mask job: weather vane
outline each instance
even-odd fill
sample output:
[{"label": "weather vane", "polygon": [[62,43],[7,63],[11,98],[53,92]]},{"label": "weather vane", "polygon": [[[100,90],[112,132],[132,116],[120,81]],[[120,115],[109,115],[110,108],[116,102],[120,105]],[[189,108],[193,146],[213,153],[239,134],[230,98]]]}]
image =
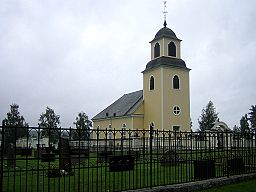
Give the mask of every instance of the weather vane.
[{"label": "weather vane", "polygon": [[168,26],[167,25],[166,18],[167,12],[168,14],[167,9],[167,5],[166,7],[167,1],[165,0],[163,2],[164,4],[164,8],[162,14],[163,12],[164,18],[164,27]]}]

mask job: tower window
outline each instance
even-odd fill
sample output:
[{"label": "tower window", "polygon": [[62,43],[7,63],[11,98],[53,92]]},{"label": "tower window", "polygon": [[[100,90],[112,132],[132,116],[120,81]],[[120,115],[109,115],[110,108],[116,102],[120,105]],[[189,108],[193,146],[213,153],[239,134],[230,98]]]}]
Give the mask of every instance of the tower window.
[{"label": "tower window", "polygon": [[126,134],[126,124],[123,124],[122,127],[122,137],[125,138]]},{"label": "tower window", "polygon": [[174,42],[170,42],[168,45],[168,56],[171,56],[176,57],[176,46]]},{"label": "tower window", "polygon": [[180,88],[179,83],[180,85],[179,81],[179,78],[176,74],[173,78],[173,89],[179,89]]},{"label": "tower window", "polygon": [[160,55],[160,47],[159,43],[156,43],[154,47],[154,58],[161,56]]},{"label": "tower window", "polygon": [[177,125],[173,126],[173,131],[180,131],[180,126],[175,126]]},{"label": "tower window", "polygon": [[181,110],[180,111],[180,107],[178,106],[174,106],[173,111],[173,112],[175,115],[179,115]]},{"label": "tower window", "polygon": [[155,88],[155,81],[153,76],[151,76],[150,79],[150,90],[154,90]]},{"label": "tower window", "polygon": [[155,125],[152,121],[152,123],[150,123],[149,128],[150,131],[151,129],[152,127],[152,131],[154,135],[155,129]]}]

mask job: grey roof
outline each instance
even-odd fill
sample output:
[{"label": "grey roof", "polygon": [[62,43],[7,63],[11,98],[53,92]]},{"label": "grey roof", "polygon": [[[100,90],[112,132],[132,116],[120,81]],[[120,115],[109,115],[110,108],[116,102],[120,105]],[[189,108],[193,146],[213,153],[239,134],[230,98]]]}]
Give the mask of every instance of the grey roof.
[{"label": "grey roof", "polygon": [[102,111],[92,118],[92,120],[103,119],[113,117],[117,117],[129,115],[138,105],[143,99],[143,91],[141,90],[134,92],[126,94],[125,94],[120,98],[113,103]]},{"label": "grey roof", "polygon": [[147,63],[146,68],[143,72],[147,71],[148,70],[152,69],[159,66],[166,66],[182,68],[187,70],[191,70],[190,69],[186,67],[186,62],[181,59],[174,58],[162,56],[162,57],[157,58],[152,60]]},{"label": "grey roof", "polygon": [[179,39],[178,39],[176,35],[171,29],[167,27],[164,27],[160,29],[156,34],[153,40],[152,41],[156,40],[163,37],[166,37],[178,40],[181,40]]}]

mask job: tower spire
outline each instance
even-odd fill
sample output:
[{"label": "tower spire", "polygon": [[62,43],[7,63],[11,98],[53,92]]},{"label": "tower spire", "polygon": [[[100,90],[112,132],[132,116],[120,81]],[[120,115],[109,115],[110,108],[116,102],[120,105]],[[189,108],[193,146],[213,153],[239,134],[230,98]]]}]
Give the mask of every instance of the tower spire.
[{"label": "tower spire", "polygon": [[167,1],[165,0],[163,2],[164,4],[164,8],[162,14],[163,12],[164,18],[164,24],[163,24],[165,28],[167,25],[166,18],[167,12],[168,14],[167,9],[167,5],[166,7]]}]

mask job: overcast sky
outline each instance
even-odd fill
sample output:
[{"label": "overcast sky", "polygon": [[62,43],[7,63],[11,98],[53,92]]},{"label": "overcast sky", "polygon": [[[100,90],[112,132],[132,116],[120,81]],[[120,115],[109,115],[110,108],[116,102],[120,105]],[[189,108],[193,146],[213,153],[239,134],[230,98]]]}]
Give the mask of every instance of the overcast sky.
[{"label": "overcast sky", "polygon": [[[45,111],[46,106],[53,108],[56,114],[60,115],[61,126],[65,127],[72,126],[79,111],[84,111],[91,118],[124,94],[142,89],[142,72],[150,58],[150,46],[149,42],[163,25],[163,2],[159,0],[98,0],[0,0],[0,120],[4,119],[12,103],[17,103],[20,107],[19,111],[31,126],[36,126],[41,113]],[[167,26],[175,32],[178,38],[182,39],[181,56],[191,70],[190,75],[191,115],[194,130],[197,129],[197,120],[207,103],[212,99],[221,120],[227,123],[230,128],[238,124],[243,114],[248,113],[251,106],[256,104],[256,91],[255,87],[256,77],[256,0],[168,0],[167,5]]]}]

